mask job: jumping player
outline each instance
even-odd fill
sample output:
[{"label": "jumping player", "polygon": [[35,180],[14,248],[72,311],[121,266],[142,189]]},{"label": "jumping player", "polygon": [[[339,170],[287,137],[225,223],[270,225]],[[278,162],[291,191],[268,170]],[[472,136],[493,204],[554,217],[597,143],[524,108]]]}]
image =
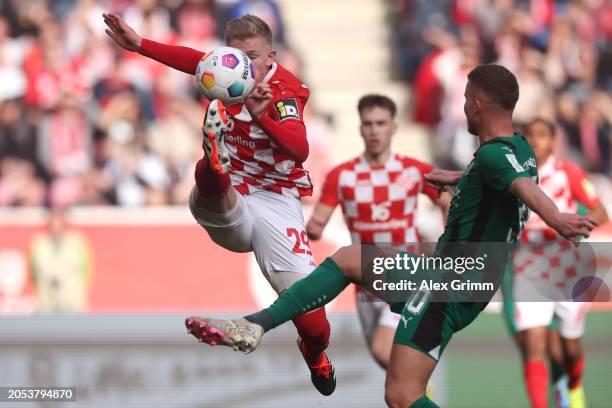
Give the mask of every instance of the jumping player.
[{"label": "jumping player", "polygon": [[[431,166],[409,157],[391,152],[391,140],[397,129],[395,120],[396,104],[386,96],[369,94],[362,97],[357,104],[360,121],[360,132],[366,148],[362,155],[336,166],[327,176],[319,200],[306,226],[308,237],[312,240],[319,240],[336,206],[340,204],[353,244],[388,243],[395,245],[403,245],[418,242],[419,236],[415,222],[418,195],[422,192],[446,213],[450,199],[447,193],[438,194],[438,190],[426,182],[424,176],[432,170]],[[363,334],[371,354],[377,363],[386,370],[388,364],[394,335],[400,316],[390,310],[389,305],[356,286],[356,304]]]},{"label": "jumping player", "polygon": [[[575,302],[512,302],[513,297],[505,296],[503,300],[513,306],[513,314],[506,316],[514,319],[508,324],[515,327],[517,340],[523,357],[525,382],[531,406],[535,408],[548,408],[548,370],[545,363],[546,352],[551,355],[553,362],[561,363],[568,375],[569,408],[585,408],[586,404],[582,383],[584,367],[584,355],[580,340],[584,333],[585,313],[589,303]],[[526,137],[536,156],[541,188],[555,203],[561,211],[576,212],[580,205],[588,210],[588,216],[599,224],[608,221],[607,214],[585,174],[578,166],[554,154],[556,138],[555,125],[539,117],[526,126]],[[535,280],[545,279],[558,288],[570,283],[572,276],[565,278],[563,265],[557,265],[555,260],[567,254],[572,257],[573,246],[564,245],[564,240],[557,232],[546,225],[537,214],[528,219],[520,241],[537,246],[542,250],[542,254],[529,250],[529,245],[521,247],[521,251],[528,251],[527,256],[515,256],[514,272]],[[549,330],[555,316],[558,320],[559,331]],[[553,365],[553,375],[557,377],[560,370]],[[557,397],[556,406],[562,405],[562,398]],[[515,299],[521,296],[514,287]],[[550,352],[556,349],[560,351],[559,356]],[[561,348],[557,343],[561,337]]]},{"label": "jumping player", "polygon": [[[194,217],[216,243],[233,252],[253,252],[264,275],[276,292],[280,293],[311,272],[315,265],[306,235],[300,197],[312,194],[312,186],[308,173],[301,165],[308,155],[308,144],[302,115],[310,91],[291,73],[275,62],[276,53],[272,47],[272,34],[269,26],[258,17],[246,15],[228,22],[225,34],[227,45],[242,50],[253,62],[257,87],[243,103],[228,106],[226,111],[221,101],[214,100],[208,105],[203,128],[204,138],[203,142],[204,156],[197,164],[195,174],[195,185],[191,193],[189,206]],[[324,351],[328,344],[330,329],[323,307],[293,319],[299,335],[299,348],[310,369],[312,382],[322,395],[329,395],[334,391],[336,382],[333,367]],[[192,75],[205,53],[190,48],[161,44],[141,37],[116,14],[103,14],[107,34],[120,46]]]},{"label": "jumping player", "polygon": [[[465,172],[434,170],[425,177],[428,181],[441,187],[456,185],[444,233],[439,240],[439,244],[469,242],[517,242],[530,209],[539,214],[546,223],[565,237],[575,241],[577,236],[587,236],[595,225],[593,220],[576,214],[560,212],[555,205],[537,185],[536,161],[532,150],[523,136],[513,132],[512,115],[518,96],[518,84],[515,76],[503,66],[489,64],[478,66],[469,73],[465,93],[464,109],[467,119],[469,132],[479,137],[480,145]],[[441,355],[453,334],[470,324],[489,302],[432,302],[424,292],[412,292],[406,302],[392,304],[393,309],[402,313],[402,320],[396,331],[385,386],[385,400],[390,407],[438,407],[425,394],[427,383]],[[186,319],[186,326],[194,331],[194,335],[208,343],[221,344],[249,353],[258,346],[265,332],[295,317],[332,300],[352,282],[358,284],[362,283],[361,248],[357,244],[340,249],[316,268],[311,274],[288,289],[268,308],[236,320],[193,317]],[[416,295],[421,301],[412,305]]]}]

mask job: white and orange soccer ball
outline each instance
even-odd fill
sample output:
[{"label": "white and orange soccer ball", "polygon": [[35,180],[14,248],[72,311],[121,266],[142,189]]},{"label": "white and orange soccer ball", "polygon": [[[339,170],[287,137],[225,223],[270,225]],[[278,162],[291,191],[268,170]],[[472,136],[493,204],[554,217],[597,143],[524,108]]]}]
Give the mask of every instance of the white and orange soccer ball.
[{"label": "white and orange soccer ball", "polygon": [[196,84],[201,94],[209,100],[218,99],[227,105],[242,102],[247,95],[252,91],[255,85],[254,67],[247,55],[238,49],[230,47],[217,47],[201,59],[197,66],[196,73]]}]

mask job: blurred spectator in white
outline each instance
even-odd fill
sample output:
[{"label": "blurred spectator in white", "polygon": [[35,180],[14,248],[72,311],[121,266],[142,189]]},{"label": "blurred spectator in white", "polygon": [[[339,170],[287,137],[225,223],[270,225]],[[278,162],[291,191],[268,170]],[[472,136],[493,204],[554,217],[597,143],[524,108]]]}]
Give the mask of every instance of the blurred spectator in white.
[{"label": "blurred spectator in white", "polygon": [[38,151],[41,162],[52,179],[50,187],[49,200],[52,205],[68,206],[79,202],[81,193],[81,176],[87,171],[91,164],[92,148],[92,126],[82,109],[79,102],[75,96],[70,94],[64,94],[58,104],[56,109],[42,118],[40,122],[39,133]]},{"label": "blurred spectator in white", "polygon": [[26,88],[26,78],[21,68],[25,53],[27,42],[11,38],[9,35],[10,28],[8,23],[5,18],[0,17],[0,79],[0,101],[5,100],[12,99],[23,96]]},{"label": "blurred spectator in white", "polygon": [[168,193],[171,180],[165,165],[161,159],[152,153],[145,151],[141,145],[142,136],[136,132],[124,122],[119,122],[109,131],[109,149],[112,153],[104,169],[111,181],[114,189],[114,200],[119,206],[134,207],[148,205],[160,205],[169,204]]},{"label": "blurred spectator in white", "polygon": [[541,53],[532,48],[525,47],[518,50],[520,61],[515,71],[516,76],[519,84],[520,96],[514,111],[513,120],[519,123],[527,123],[538,116],[554,122],[554,109],[551,102],[553,97],[552,90],[544,81],[541,70],[543,57]]},{"label": "blurred spectator in white", "polygon": [[37,291],[39,310],[43,313],[70,313],[87,311],[89,302],[89,296],[93,274],[93,267],[92,256],[88,240],[82,233],[67,228],[64,209],[55,208],[49,211],[46,231],[36,234],[32,239],[30,247],[30,257],[31,273]]},{"label": "blurred spectator in white", "polygon": [[451,168],[464,168],[470,161],[477,142],[476,138],[468,133],[464,110],[464,92],[467,81],[467,74],[477,65],[481,62],[480,55],[480,43],[475,31],[469,28],[464,28],[461,32],[461,37],[458,42],[451,42],[442,38],[447,47],[440,52],[432,63],[433,74],[440,85],[442,98],[440,102],[440,121],[432,140],[434,156],[440,161],[446,161],[446,165]]},{"label": "blurred spectator in white", "polygon": [[[202,154],[201,146],[202,142],[202,134],[201,129],[203,117],[203,113],[199,104],[188,98],[182,97],[176,97],[168,100],[168,106],[162,114],[147,127],[147,145],[151,152],[163,161],[177,183],[184,177],[188,177],[193,185],[193,172],[188,171],[192,168],[192,164],[200,158]],[[200,157],[194,156],[194,151],[198,153]],[[182,203],[183,199],[176,197]]]}]

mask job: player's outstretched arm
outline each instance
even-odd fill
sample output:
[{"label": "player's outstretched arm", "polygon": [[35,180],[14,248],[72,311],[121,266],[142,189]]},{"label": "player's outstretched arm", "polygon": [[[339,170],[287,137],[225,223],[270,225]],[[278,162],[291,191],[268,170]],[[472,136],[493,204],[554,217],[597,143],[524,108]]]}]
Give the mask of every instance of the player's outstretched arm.
[{"label": "player's outstretched arm", "polygon": [[107,25],[106,34],[111,38],[121,47],[129,51],[137,52],[144,56],[151,58],[173,68],[189,74],[195,74],[197,64],[206,53],[188,47],[168,45],[145,39],[139,36],[132,27],[125,22],[121,16],[111,13],[103,13],[104,23]]},{"label": "player's outstretched arm", "polygon": [[107,26],[105,30],[106,34],[110,37],[120,46],[128,51],[139,52],[141,47],[142,39],[135,31],[135,30],[126,23],[119,15],[111,13],[103,13],[103,17],[104,21]]},{"label": "player's outstretched arm", "polygon": [[579,237],[583,236],[588,237],[591,230],[598,224],[593,219],[576,214],[568,213],[561,213],[553,202],[537,185],[533,180],[527,177],[520,177],[513,180],[509,187],[509,191],[523,202],[532,210],[538,214],[544,221],[548,225],[564,237],[573,242],[578,242]]},{"label": "player's outstretched arm", "polygon": [[463,171],[453,171],[438,169],[433,169],[432,171],[424,175],[425,180],[430,184],[437,188],[440,191],[446,191],[446,186],[453,186],[457,185],[459,181],[463,174]]},{"label": "player's outstretched arm", "polygon": [[325,228],[334,211],[335,207],[325,204],[319,202],[316,205],[312,215],[306,225],[306,229],[307,235],[310,240],[318,240],[320,239]]},{"label": "player's outstretched arm", "polygon": [[309,152],[306,130],[300,113],[299,120],[287,120],[281,121],[275,120],[270,116],[268,107],[272,101],[273,97],[271,86],[267,83],[259,83],[251,93],[245,100],[245,105],[254,121],[259,125],[275,144],[297,162],[302,163],[307,159]]}]

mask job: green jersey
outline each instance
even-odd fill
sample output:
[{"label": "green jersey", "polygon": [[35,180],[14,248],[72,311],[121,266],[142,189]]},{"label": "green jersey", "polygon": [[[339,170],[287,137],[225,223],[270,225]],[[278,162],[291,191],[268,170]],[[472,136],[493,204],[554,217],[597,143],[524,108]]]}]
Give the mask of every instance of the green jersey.
[{"label": "green jersey", "polygon": [[449,211],[447,224],[439,242],[516,242],[529,213],[528,207],[508,191],[510,185],[517,177],[531,177],[537,184],[538,178],[535,154],[522,134],[515,133],[512,137],[499,137],[482,144],[476,152],[473,159],[466,169],[455,190]]},{"label": "green jersey", "polygon": [[[511,250],[512,245],[487,245],[482,248],[457,245],[443,245],[454,242],[497,243],[513,243],[517,241],[523,226],[529,215],[527,206],[508,191],[510,185],[517,177],[529,177],[538,182],[536,158],[526,139],[520,133],[509,137],[499,137],[483,144],[479,147],[456,187],[444,232],[436,249],[438,254],[464,256],[467,250],[473,258],[483,249],[485,255],[494,254],[495,258],[490,258],[485,269],[468,274],[444,273],[439,275],[437,282],[447,282],[452,280],[499,283]],[[401,321],[395,334],[394,343],[401,344],[417,349],[437,360],[454,334],[471,323],[486,306],[490,300],[471,300],[471,291],[449,291],[449,301],[432,301],[428,290],[420,290],[409,296],[404,304],[391,303],[392,311],[402,313]],[[481,293],[480,297],[494,295],[497,284],[492,291]],[[461,300],[452,300],[456,297]]]}]

